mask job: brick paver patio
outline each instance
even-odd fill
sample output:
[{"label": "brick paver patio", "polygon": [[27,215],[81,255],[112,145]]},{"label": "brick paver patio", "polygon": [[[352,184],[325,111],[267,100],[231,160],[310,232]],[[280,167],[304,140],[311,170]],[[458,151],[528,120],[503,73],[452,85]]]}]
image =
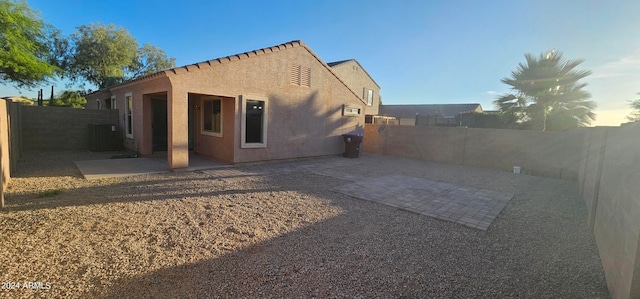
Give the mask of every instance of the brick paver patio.
[{"label": "brick paver patio", "polygon": [[443,220],[458,223],[475,229],[486,230],[513,196],[513,194],[457,185],[453,184],[400,175],[392,175],[375,178],[368,178],[355,174],[351,174],[335,168],[343,166],[362,163],[355,160],[350,161],[338,160],[327,163],[315,163],[292,166],[284,164],[274,164],[267,168],[259,170],[253,169],[229,168],[206,170],[200,171],[216,178],[228,182],[240,181],[248,178],[277,175],[288,175],[294,173],[312,173],[340,179],[350,183],[337,187],[334,191],[357,198],[372,201]]},{"label": "brick paver patio", "polygon": [[470,227],[482,230],[487,230],[489,226],[513,196],[513,194],[469,187],[417,178],[399,175],[391,175],[367,179],[339,187],[335,190],[341,193],[362,199],[384,204],[420,214],[461,224]]}]

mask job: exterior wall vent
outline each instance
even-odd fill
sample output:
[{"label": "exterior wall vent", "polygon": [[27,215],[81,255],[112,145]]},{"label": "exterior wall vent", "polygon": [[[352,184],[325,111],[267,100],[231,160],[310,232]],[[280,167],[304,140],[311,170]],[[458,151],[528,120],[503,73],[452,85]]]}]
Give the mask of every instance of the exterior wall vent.
[{"label": "exterior wall vent", "polygon": [[290,79],[290,83],[294,85],[308,87],[310,87],[311,81],[311,69],[312,68],[299,65],[292,65]]}]

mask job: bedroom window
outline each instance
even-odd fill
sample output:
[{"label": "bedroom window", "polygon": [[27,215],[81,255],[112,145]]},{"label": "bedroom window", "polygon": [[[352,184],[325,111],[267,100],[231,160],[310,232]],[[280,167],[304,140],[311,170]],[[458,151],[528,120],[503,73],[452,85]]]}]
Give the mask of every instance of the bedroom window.
[{"label": "bedroom window", "polygon": [[242,102],[243,112],[242,110],[241,147],[244,148],[257,148],[266,147],[267,143],[267,123],[268,109],[266,98],[256,97],[248,97],[244,96]]}]

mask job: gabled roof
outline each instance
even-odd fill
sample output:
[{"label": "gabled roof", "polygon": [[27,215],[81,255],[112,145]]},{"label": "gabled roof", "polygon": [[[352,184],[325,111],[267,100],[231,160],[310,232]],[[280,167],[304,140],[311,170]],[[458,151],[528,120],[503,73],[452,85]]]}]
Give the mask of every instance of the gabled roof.
[{"label": "gabled roof", "polygon": [[333,62],[331,62],[328,63],[326,64],[332,67],[336,65],[338,65],[352,60],[356,60],[354,59],[347,59],[349,60],[345,60]]},{"label": "gabled roof", "polygon": [[359,99],[363,101],[358,95],[349,88],[341,78],[334,73],[330,66],[329,66],[316,55],[305,43],[300,40],[295,40],[290,42],[285,43],[274,46],[219,58],[182,66],[131,79],[131,80],[92,92],[91,94],[110,89],[134,83],[162,77],[166,77],[207,67],[213,67],[217,65],[233,62],[239,60],[281,51],[297,47],[302,47],[305,49],[325,67],[330,73]]},{"label": "gabled roof", "polygon": [[425,115],[452,116],[456,116],[462,113],[475,112],[483,112],[482,108],[480,104],[475,103],[471,104],[434,104],[412,105],[379,105],[379,115],[391,116],[399,118],[413,118],[417,115],[427,116]]},{"label": "gabled roof", "polygon": [[372,81],[379,89],[380,87],[378,84],[366,70],[367,69],[363,68],[361,64],[355,59],[347,59],[349,60],[344,60],[333,62],[327,63],[328,66],[333,67],[349,62],[353,62],[352,61],[356,63]]}]

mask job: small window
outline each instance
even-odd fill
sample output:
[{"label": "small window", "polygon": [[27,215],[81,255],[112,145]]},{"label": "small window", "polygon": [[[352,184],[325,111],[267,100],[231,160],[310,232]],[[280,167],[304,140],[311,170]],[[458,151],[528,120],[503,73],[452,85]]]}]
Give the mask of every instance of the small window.
[{"label": "small window", "polygon": [[133,127],[132,129],[133,121],[133,116],[132,112],[133,108],[132,95],[131,93],[127,93],[126,95],[125,93],[125,121],[126,137],[131,138],[133,138]]},{"label": "small window", "polygon": [[372,106],[373,104],[373,90],[365,88],[364,89],[364,93],[363,100],[364,98],[368,106]]},{"label": "small window", "polygon": [[115,96],[111,96],[110,101],[110,107],[108,108],[113,109],[117,109],[116,104],[116,98]]},{"label": "small window", "polygon": [[359,107],[349,106],[343,106],[343,116],[358,116],[361,114],[361,110]]},{"label": "small window", "polygon": [[96,100],[97,108],[99,111],[101,108],[101,101],[100,100]]},{"label": "small window", "polygon": [[222,99],[204,99],[202,105],[202,127],[201,132],[204,134],[213,136],[222,137]]},{"label": "small window", "polygon": [[259,97],[243,97],[243,104],[241,136],[241,148],[255,148],[266,147],[267,143],[267,124],[268,108],[266,99]]}]

